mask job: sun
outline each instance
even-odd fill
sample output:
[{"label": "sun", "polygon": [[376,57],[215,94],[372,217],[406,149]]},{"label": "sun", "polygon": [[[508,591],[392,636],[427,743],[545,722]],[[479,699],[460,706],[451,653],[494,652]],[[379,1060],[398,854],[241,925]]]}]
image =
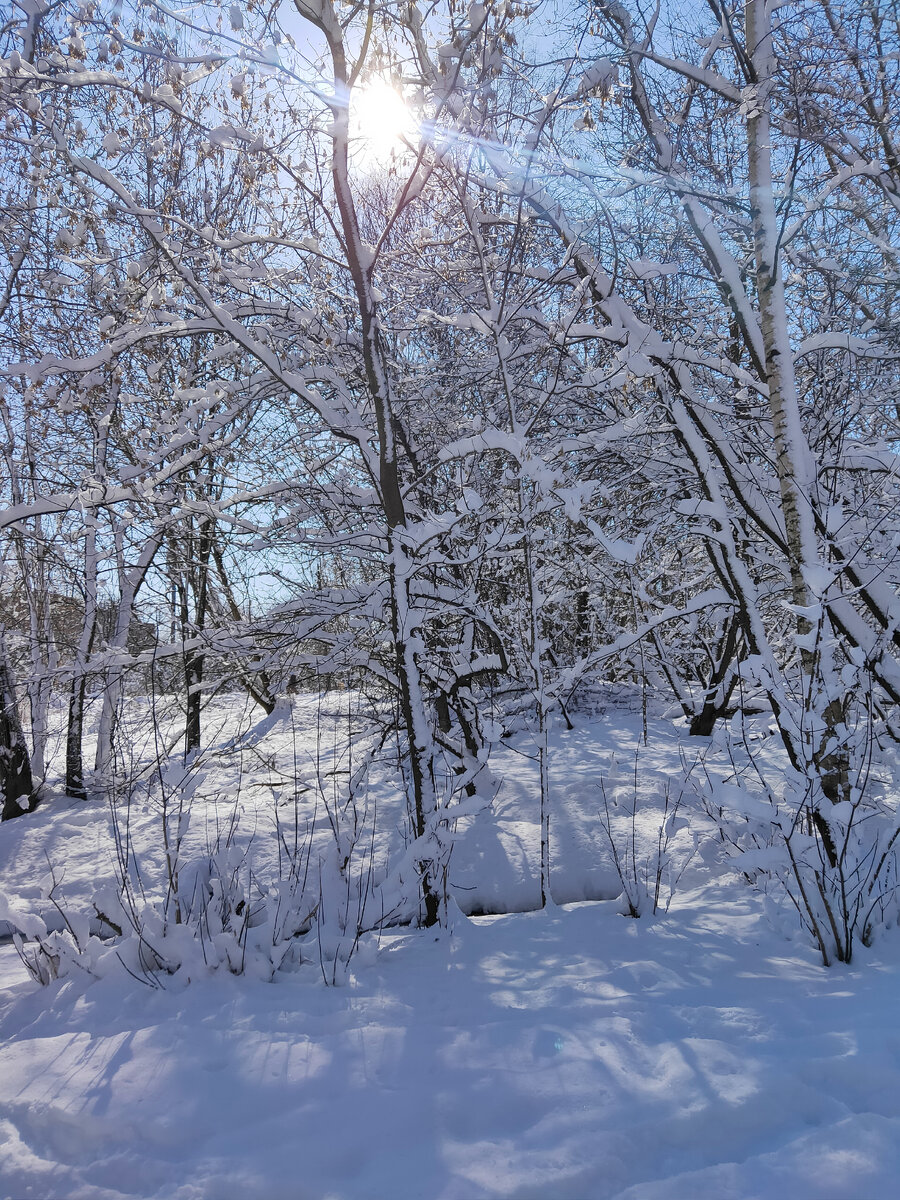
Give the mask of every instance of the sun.
[{"label": "sun", "polygon": [[356,138],[363,160],[377,164],[386,162],[394,154],[400,151],[404,142],[416,137],[418,125],[400,93],[384,79],[374,78],[355,93],[352,115]]}]

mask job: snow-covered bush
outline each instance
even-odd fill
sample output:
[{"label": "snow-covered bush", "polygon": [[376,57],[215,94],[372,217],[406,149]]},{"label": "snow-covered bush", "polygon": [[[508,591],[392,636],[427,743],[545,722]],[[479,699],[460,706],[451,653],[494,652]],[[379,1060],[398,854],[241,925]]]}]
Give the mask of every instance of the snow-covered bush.
[{"label": "snow-covered bush", "polygon": [[707,773],[704,789],[706,809],[719,826],[720,835],[733,854],[735,868],[774,899],[780,895],[819,950],[825,964],[851,961],[857,941],[869,946],[882,929],[896,925],[900,911],[900,882],[897,853],[900,842],[900,809],[895,791],[888,786],[891,773],[888,757],[882,753],[880,770],[873,768],[874,741],[870,716],[863,713],[854,729],[844,726],[847,773],[844,800],[824,803],[815,773],[797,770],[781,758],[761,755],[759,743],[749,740],[747,728],[733,730],[727,738],[733,770],[726,780],[715,780]]},{"label": "snow-covered bush", "polygon": [[[322,697],[302,710],[314,725],[298,731],[292,706],[285,705],[276,720],[287,739],[290,777],[277,768],[277,752],[262,754],[259,743],[277,718],[268,717],[236,737],[184,756],[161,757],[149,767],[133,754],[107,791],[117,880],[94,895],[90,912],[73,911],[51,874],[43,899],[58,917],[53,930],[38,918],[11,921],[30,941],[19,940],[20,955],[33,978],[43,984],[81,973],[98,977],[120,969],[157,987],[173,976],[182,983],[220,970],[267,979],[302,962],[317,964],[327,985],[344,983],[351,958],[368,935],[386,925],[415,924],[420,919],[422,863],[448,862],[453,839],[449,817],[463,811],[458,802],[435,813],[422,838],[403,825],[395,832],[396,852],[375,866],[376,804],[369,791],[373,771],[379,788],[402,788],[400,773],[377,724],[338,711]],[[245,815],[240,793],[246,782],[248,754],[278,783],[269,815],[252,801]],[[222,791],[225,778],[237,783],[237,795]]]},{"label": "snow-covered bush", "polygon": [[668,910],[683,875],[697,851],[700,836],[687,813],[698,793],[692,780],[696,764],[682,763],[682,772],[676,778],[661,780],[642,778],[639,747],[635,752],[631,773],[619,773],[615,765],[599,784],[602,799],[601,824],[622,888],[621,913],[634,918]]},{"label": "snow-covered bush", "polygon": [[41,984],[83,973],[98,978],[121,970],[154,986],[163,986],[165,978],[175,976],[183,983],[220,970],[267,979],[301,961],[299,938],[312,927],[318,901],[290,878],[264,884],[254,874],[249,850],[228,840],[206,855],[179,858],[174,882],[156,899],[140,897],[127,882],[96,894],[92,916],[74,911],[60,901],[54,902],[63,928],[51,930],[38,918],[25,919],[17,915],[15,923],[31,940],[15,935],[20,957],[33,978]]}]

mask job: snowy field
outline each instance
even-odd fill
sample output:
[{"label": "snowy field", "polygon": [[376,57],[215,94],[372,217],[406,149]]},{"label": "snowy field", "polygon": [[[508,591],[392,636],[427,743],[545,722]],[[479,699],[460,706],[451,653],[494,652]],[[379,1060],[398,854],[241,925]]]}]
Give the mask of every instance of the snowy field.
[{"label": "snowy field", "polygon": [[[847,967],[825,969],[786,908],[750,889],[689,794],[671,831],[659,912],[628,920],[603,823],[604,788],[619,849],[637,844],[640,876],[658,842],[665,786],[682,772],[679,744],[696,753],[671,722],[655,717],[642,746],[640,715],[609,707],[553,734],[554,908],[528,912],[537,895],[537,798],[525,734],[493,760],[500,787],[493,809],[469,820],[453,853],[452,892],[473,917],[454,907],[452,929],[438,936],[399,928],[364,941],[342,987],[326,987],[312,944],[299,965],[269,981],[192,969],[151,988],[119,971],[95,980],[77,974],[41,989],[28,977],[8,938],[0,947],[0,1197],[23,1199],[310,1200],[752,1200],[864,1200],[895,1196],[900,1166],[900,939],[889,933]],[[0,826],[0,872],[7,916],[39,912],[50,925],[55,913],[45,894],[55,879],[63,909],[85,912],[115,877],[115,856],[106,804],[53,797],[34,815]],[[201,842],[239,806],[242,832],[261,870],[274,843],[272,818],[291,782],[321,768],[322,719],[316,768],[311,707],[298,700],[293,715],[209,756],[194,795],[191,834]],[[133,814],[130,837],[152,885],[159,817],[149,802]],[[706,771],[727,777],[725,749],[705,743]],[[381,826],[392,827],[389,781],[382,781]],[[634,820],[627,796],[642,797]]]}]

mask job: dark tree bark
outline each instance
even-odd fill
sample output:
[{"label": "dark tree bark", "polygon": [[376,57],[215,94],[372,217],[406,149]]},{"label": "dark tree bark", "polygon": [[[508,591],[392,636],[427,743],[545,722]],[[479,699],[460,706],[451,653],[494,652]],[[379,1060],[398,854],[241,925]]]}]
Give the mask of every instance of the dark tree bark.
[{"label": "dark tree bark", "polygon": [[27,745],[19,717],[12,677],[2,637],[0,633],[0,798],[2,805],[0,820],[8,820],[35,809],[39,800],[33,781]]},{"label": "dark tree bark", "polygon": [[66,747],[66,795],[83,800],[87,795],[84,783],[83,755],[82,750],[84,712],[87,680],[84,675],[77,675],[72,681],[69,702]]}]

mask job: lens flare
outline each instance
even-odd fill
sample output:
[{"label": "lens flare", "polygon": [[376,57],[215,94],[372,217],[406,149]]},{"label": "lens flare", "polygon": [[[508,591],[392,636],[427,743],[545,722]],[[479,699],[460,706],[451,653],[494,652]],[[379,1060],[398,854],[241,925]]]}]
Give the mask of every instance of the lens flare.
[{"label": "lens flare", "polygon": [[353,106],[358,144],[364,160],[379,163],[385,162],[402,149],[404,141],[413,139],[417,132],[417,123],[399,92],[384,79],[373,79],[355,94]]}]

